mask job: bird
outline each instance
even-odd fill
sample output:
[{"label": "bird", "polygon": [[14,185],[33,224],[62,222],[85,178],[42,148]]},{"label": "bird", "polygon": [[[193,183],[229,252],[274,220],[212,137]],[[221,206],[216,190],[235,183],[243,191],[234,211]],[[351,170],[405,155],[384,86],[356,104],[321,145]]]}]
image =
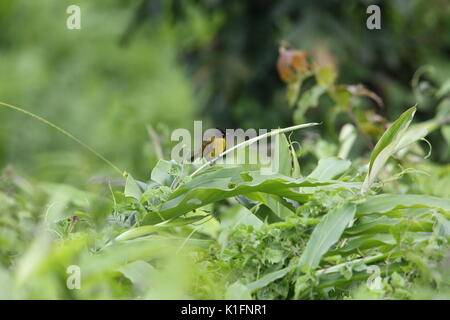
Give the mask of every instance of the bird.
[{"label": "bird", "polygon": [[199,158],[204,158],[208,160],[213,159],[217,157],[226,150],[226,145],[225,130],[216,127],[215,134],[209,138],[202,141],[201,149],[197,153],[193,154],[191,158],[191,162]]}]

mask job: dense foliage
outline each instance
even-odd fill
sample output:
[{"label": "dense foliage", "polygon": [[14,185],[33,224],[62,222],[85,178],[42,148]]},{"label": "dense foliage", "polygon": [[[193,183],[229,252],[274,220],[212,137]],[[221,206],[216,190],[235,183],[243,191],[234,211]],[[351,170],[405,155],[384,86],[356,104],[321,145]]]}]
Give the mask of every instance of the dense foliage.
[{"label": "dense foliage", "polygon": [[[53,299],[423,299],[450,298],[450,82],[448,6],[444,1],[378,1],[388,14],[383,19],[383,31],[370,32],[363,28],[366,2],[312,1],[135,1],[130,5],[116,0],[107,4],[79,1],[85,12],[82,33],[60,28],[61,19],[48,20],[49,12],[63,13],[69,1],[37,2],[4,0],[0,5],[1,101],[19,105],[67,129],[125,171],[117,178],[109,166],[55,131],[1,103],[0,108],[0,298]],[[170,160],[170,130],[190,126],[196,114],[201,114],[206,122],[227,127],[283,128],[270,133],[280,141],[276,152],[280,165],[270,174],[260,172],[260,165],[223,165],[203,159],[185,165]],[[67,284],[71,265],[81,269],[81,289],[70,289]],[[38,29],[13,27],[19,19]]]}]

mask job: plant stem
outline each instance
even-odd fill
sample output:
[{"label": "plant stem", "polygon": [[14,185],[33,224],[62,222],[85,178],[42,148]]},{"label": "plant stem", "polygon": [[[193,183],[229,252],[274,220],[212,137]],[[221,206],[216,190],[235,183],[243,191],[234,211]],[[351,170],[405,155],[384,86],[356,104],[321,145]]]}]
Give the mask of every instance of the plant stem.
[{"label": "plant stem", "polygon": [[110,161],[96,151],[91,147],[67,131],[53,123],[31,112],[19,107],[4,102],[0,102],[0,105],[13,110],[18,111],[38,120],[38,121],[42,122],[55,129],[64,135],[70,138],[89,151],[106,163],[122,176],[124,171],[121,170]]},{"label": "plant stem", "polygon": [[316,273],[319,277],[327,274],[337,272],[342,268],[346,266],[356,264],[360,262],[369,263],[371,263],[379,260],[382,259],[388,255],[386,254],[378,254],[376,255],[367,257],[353,260],[348,262],[337,265],[327,268],[318,270]]},{"label": "plant stem", "polygon": [[248,146],[262,139],[266,138],[283,133],[292,131],[305,128],[319,125],[321,123],[307,123],[305,124],[297,125],[281,129],[276,129],[243,142],[236,145],[231,148],[226,150],[219,155],[215,158],[209,161],[203,165],[193,172],[190,176],[192,177],[213,163],[225,155],[239,148]]}]

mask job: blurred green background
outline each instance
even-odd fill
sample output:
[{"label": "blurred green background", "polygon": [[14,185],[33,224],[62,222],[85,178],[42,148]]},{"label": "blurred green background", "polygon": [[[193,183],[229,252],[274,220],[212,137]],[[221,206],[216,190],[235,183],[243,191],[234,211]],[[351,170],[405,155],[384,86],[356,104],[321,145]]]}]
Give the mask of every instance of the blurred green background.
[{"label": "blurred green background", "polygon": [[[299,105],[290,107],[286,98],[286,84],[280,80],[276,66],[281,42],[288,42],[292,48],[307,51],[310,61],[324,59],[336,65],[339,85],[363,84],[383,99],[384,108],[366,97],[357,97],[348,104],[362,124],[376,129],[369,137],[374,144],[387,125],[409,107],[419,103],[414,122],[439,120],[427,138],[433,147],[430,161],[423,161],[427,153],[421,149],[404,163],[431,174],[406,176],[403,183],[385,185],[386,192],[414,193],[448,197],[450,176],[450,2],[446,0],[346,0],[281,0],[277,1],[207,0],[202,1],[160,0],[99,1],[79,0],[0,0],[0,101],[20,106],[53,122],[72,133],[139,180],[147,181],[158,158],[158,149],[149,134],[149,128],[155,131],[164,157],[170,158],[170,131],[180,127],[192,129],[194,120],[204,120],[204,127],[241,128],[274,128],[315,121],[325,124],[301,133],[299,156],[303,174],[315,167],[318,159],[336,155],[342,126],[353,121],[325,94],[298,115]],[[112,187],[94,184],[92,178],[120,177],[102,161],[57,131],[25,115],[0,107],[0,279],[0,297],[57,298],[85,298],[136,297],[126,290],[132,283],[122,283],[116,267],[141,255],[167,260],[168,272],[161,275],[144,263],[121,271],[132,280],[134,268],[143,269],[151,281],[156,280],[158,296],[149,295],[145,298],[186,297],[180,293],[194,277],[196,297],[220,298],[225,280],[222,270],[208,264],[192,267],[196,262],[168,250],[159,238],[149,245],[136,247],[126,245],[97,255],[91,253],[106,247],[111,235],[130,226],[114,220],[133,203]],[[87,267],[86,290],[74,296],[65,286],[67,262]],[[356,165],[363,167],[370,150],[359,132],[351,157]],[[381,6],[381,30],[366,29],[367,7],[372,4]],[[81,6],[81,31],[66,28],[67,7],[74,4]],[[218,202],[212,212],[229,211],[242,225],[238,205]],[[313,77],[303,82],[300,96],[305,97],[315,85]],[[212,219],[211,223],[227,228],[227,222]],[[183,230],[188,238],[192,236],[191,229]],[[236,243],[249,242],[238,237]],[[77,223],[77,233],[70,230]],[[304,232],[295,224],[296,232]]]},{"label": "blurred green background", "polygon": [[[448,102],[436,95],[437,88],[448,91],[450,70],[450,6],[447,0],[333,1],[301,1],[297,0],[265,1],[214,0],[204,1],[187,1],[137,0],[131,1],[1,0],[0,8],[0,100],[23,107],[52,121],[71,132],[123,169],[146,178],[157,159],[146,126],[152,125],[166,144],[171,130],[180,127],[191,128],[195,118],[220,127],[263,128],[283,127],[296,122],[285,98],[285,86],[279,78],[275,67],[281,40],[288,41],[293,47],[308,51],[312,57],[317,48],[325,48],[337,63],[340,83],[351,84],[362,83],[382,97],[386,107],[379,110],[371,100],[364,103],[364,108],[371,108],[389,120],[395,119],[405,108],[419,102],[416,120],[423,121],[433,118],[439,105]],[[82,184],[92,175],[112,175],[110,168],[59,133],[22,114],[0,109],[0,168],[11,165],[18,171],[51,181],[61,181]],[[369,4],[378,4],[382,10],[382,30],[366,29],[366,9]],[[81,30],[66,29],[66,7],[74,3],[81,7]],[[438,151],[435,160],[448,163],[449,151],[441,132],[435,132],[430,137]],[[324,107],[308,111],[306,121],[321,121],[329,110]],[[417,87],[413,90],[411,81],[416,71],[423,65],[431,65],[434,69],[423,74]]]}]

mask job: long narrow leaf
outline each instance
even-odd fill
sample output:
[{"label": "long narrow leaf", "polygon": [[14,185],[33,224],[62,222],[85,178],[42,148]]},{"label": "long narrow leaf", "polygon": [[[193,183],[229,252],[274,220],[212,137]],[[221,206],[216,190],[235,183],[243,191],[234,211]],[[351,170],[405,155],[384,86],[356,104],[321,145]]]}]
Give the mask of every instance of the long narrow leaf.
[{"label": "long narrow leaf", "polygon": [[347,203],[333,210],[326,215],[315,228],[300,259],[299,264],[300,267],[307,266],[314,268],[318,266],[322,257],[331,247],[334,244],[339,240],[345,228],[354,217],[356,210],[356,206],[351,203]]},{"label": "long narrow leaf", "polygon": [[[414,106],[409,109],[402,114],[385,132],[378,142],[373,151],[370,158],[369,167],[362,189],[362,192],[367,192],[381,170],[387,161],[395,152],[399,151],[399,146],[406,147],[405,141],[401,141],[406,132],[413,118],[417,108]],[[415,141],[408,140],[408,144]]]}]

